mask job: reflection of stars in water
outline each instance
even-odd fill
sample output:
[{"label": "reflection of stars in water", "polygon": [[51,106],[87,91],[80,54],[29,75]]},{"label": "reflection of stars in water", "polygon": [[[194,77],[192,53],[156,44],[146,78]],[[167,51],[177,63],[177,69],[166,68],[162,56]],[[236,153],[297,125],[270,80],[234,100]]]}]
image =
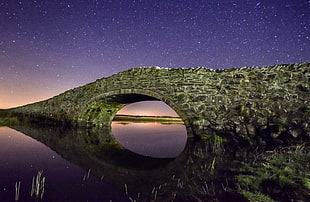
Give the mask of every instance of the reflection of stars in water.
[{"label": "reflection of stars in water", "polygon": [[[16,105],[18,100],[23,103],[53,96],[63,91],[130,68],[139,66],[186,67],[202,66],[214,68],[228,68],[232,67],[272,65],[276,63],[292,63],[309,61],[309,14],[310,2],[303,0],[247,1],[236,0],[218,1],[210,1],[198,0],[193,1],[183,0],[177,2],[152,0],[146,1],[77,1],[69,0],[65,2],[61,0],[51,1],[15,1],[3,0],[0,4],[1,11],[0,16],[2,23],[0,23],[1,36],[0,43],[0,75],[4,75],[5,81],[1,80],[0,91],[2,97],[8,97],[0,102],[0,107]],[[22,85],[23,92],[29,92],[33,98],[25,96],[15,97],[5,96],[7,89],[14,88],[16,93]],[[47,89],[51,89],[42,93],[42,88]],[[12,65],[16,67],[10,71]]]}]

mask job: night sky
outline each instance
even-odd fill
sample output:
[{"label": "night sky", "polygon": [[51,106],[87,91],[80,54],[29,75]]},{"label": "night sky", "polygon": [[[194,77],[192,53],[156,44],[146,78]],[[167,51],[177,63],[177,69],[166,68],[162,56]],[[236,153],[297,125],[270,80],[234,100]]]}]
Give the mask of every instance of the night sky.
[{"label": "night sky", "polygon": [[309,62],[310,56],[309,42],[310,24],[310,0],[173,0],[101,0],[0,0],[0,108],[6,108],[26,104],[54,96],[67,90],[134,67],[147,66],[155,66],[175,68],[182,67],[186,68],[199,66],[208,67],[213,69],[249,66],[260,66],[289,63]]}]

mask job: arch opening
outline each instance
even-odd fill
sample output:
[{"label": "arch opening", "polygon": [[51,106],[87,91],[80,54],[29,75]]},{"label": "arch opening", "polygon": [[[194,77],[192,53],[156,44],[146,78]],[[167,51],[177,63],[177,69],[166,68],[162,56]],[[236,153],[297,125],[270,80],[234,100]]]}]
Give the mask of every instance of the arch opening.
[{"label": "arch opening", "polygon": [[183,110],[182,106],[177,105],[167,96],[162,95],[155,92],[142,89],[122,89],[120,90],[110,91],[95,97],[90,100],[81,111],[79,117],[79,122],[87,125],[102,126],[109,127],[117,112],[124,107],[129,104],[142,101],[161,101],[166,104],[177,113],[183,122],[187,129],[187,133],[189,136],[193,136],[192,129],[191,121],[188,115]]},{"label": "arch opening", "polygon": [[129,116],[144,116],[163,117],[180,118],[180,116],[170,107],[165,103],[161,101],[138,101],[140,102],[135,102],[128,105],[127,105],[119,110],[116,114],[116,116],[128,115]]},{"label": "arch opening", "polygon": [[184,124],[177,113],[170,107],[162,101],[142,101],[129,104],[119,110],[113,120],[111,125],[112,129],[112,133],[117,141],[125,148],[130,151],[141,155],[156,158],[174,158],[181,154],[185,147],[187,140],[187,132]]}]

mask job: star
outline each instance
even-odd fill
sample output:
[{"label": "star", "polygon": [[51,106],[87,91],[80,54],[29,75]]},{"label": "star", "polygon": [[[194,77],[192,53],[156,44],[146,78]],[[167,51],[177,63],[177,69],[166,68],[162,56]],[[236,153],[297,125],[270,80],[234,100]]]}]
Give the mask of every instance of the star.
[{"label": "star", "polygon": [[[124,1],[75,1],[71,0],[39,1],[15,1],[3,0],[0,4],[1,33],[0,46],[0,75],[5,75],[13,63],[25,82],[35,80],[46,81],[41,88],[50,88],[50,93],[43,98],[51,97],[58,93],[134,67],[147,66],[157,66],[173,68],[203,66],[216,69],[249,66],[262,66],[283,63],[292,63],[309,62],[310,57],[309,30],[309,18],[310,2],[305,0],[253,1],[230,0],[226,1],[181,0],[176,2],[172,1],[136,1],[132,0]],[[15,106],[13,98],[9,98],[1,107]],[[34,92],[32,101],[43,100],[39,91]],[[22,85],[29,86],[27,90],[37,89],[38,86]],[[19,84],[10,84],[10,88],[19,88]],[[4,83],[3,89],[9,85]],[[54,72],[61,76],[57,77]]]}]

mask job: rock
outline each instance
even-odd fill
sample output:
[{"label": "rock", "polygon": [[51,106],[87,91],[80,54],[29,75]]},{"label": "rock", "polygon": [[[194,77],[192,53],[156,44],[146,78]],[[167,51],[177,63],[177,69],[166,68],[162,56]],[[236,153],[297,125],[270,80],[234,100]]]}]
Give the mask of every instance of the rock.
[{"label": "rock", "polygon": [[236,133],[237,133],[243,136],[247,135],[247,131],[246,126],[242,125],[237,125],[236,128]]},{"label": "rock", "polygon": [[287,132],[291,135],[291,136],[295,138],[299,137],[302,133],[302,130],[298,129],[292,129]]},{"label": "rock", "polygon": [[272,133],[270,134],[273,139],[275,139],[279,137],[280,136],[280,132],[276,132],[278,133]]},{"label": "rock", "polygon": [[251,137],[256,136],[256,130],[255,126],[254,126],[251,124],[247,124],[246,129],[247,127],[247,132],[248,136],[253,136]]}]

